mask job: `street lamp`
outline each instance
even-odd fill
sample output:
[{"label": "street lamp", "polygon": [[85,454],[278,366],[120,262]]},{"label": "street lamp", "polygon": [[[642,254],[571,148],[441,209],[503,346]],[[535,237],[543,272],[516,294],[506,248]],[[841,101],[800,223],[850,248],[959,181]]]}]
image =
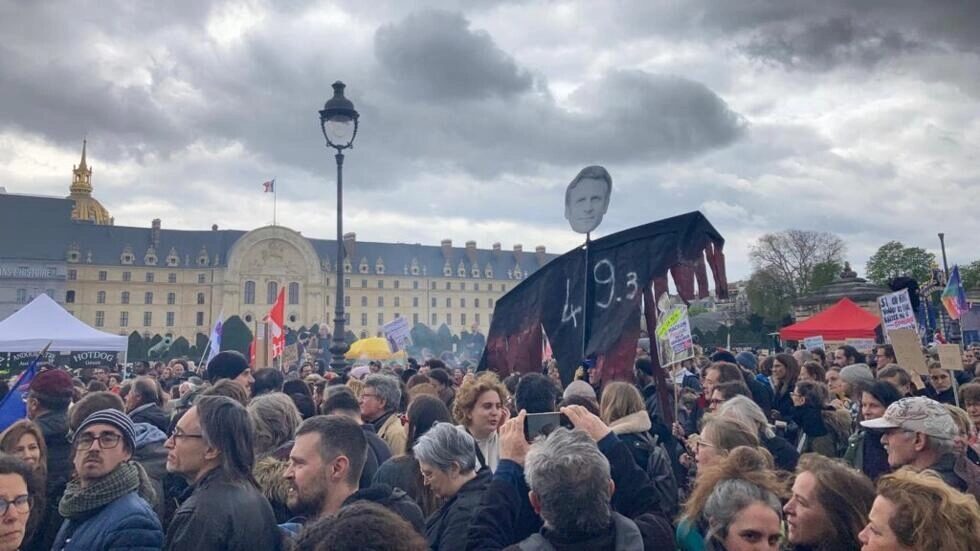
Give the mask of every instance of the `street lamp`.
[{"label": "street lamp", "polygon": [[333,84],[334,94],[325,104],[323,109],[319,111],[321,127],[327,146],[336,149],[337,183],[337,241],[336,264],[336,299],[333,342],[329,349],[331,353],[330,368],[337,373],[341,373],[346,366],[345,355],[348,349],[345,339],[344,282],[344,258],[342,212],[343,191],[342,170],[344,158],[343,150],[351,148],[357,132],[359,115],[354,108],[353,103],[344,96],[345,83],[338,81]]}]

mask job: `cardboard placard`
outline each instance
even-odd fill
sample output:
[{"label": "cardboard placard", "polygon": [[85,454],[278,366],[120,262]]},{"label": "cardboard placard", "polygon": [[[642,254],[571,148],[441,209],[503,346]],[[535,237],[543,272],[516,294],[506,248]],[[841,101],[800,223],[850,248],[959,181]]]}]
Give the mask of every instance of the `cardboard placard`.
[{"label": "cardboard placard", "polygon": [[282,365],[286,367],[298,362],[299,358],[298,353],[298,347],[295,343],[284,347],[283,352],[281,359]]},{"label": "cardboard placard", "polygon": [[947,370],[958,371],[963,370],[962,357],[961,351],[958,344],[937,344],[938,352],[940,363],[943,369]]},{"label": "cardboard placard", "polygon": [[878,298],[878,303],[886,335],[889,339],[895,330],[903,328],[909,328],[913,330],[917,330],[917,323],[908,292],[908,288],[903,290],[884,295]]},{"label": "cardboard placard", "polygon": [[876,344],[874,339],[864,338],[849,338],[845,340],[845,344],[852,346],[858,351],[866,354],[874,351]]},{"label": "cardboard placard", "polygon": [[892,343],[899,365],[908,371],[915,378],[914,374],[928,375],[928,370],[927,366],[918,335],[914,330],[907,328],[900,328],[891,330],[890,335]]},{"label": "cardboard placard", "polygon": [[818,348],[825,349],[825,345],[823,335],[818,336],[806,337],[803,341],[804,348],[808,351]]}]

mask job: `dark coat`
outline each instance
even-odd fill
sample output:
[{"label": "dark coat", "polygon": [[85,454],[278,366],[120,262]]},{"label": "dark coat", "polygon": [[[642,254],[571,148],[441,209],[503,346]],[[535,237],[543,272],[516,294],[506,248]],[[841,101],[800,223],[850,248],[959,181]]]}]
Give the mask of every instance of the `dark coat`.
[{"label": "dark coat", "polygon": [[190,493],[175,513],[167,532],[165,549],[172,551],[248,551],[257,549],[275,551],[282,549],[282,541],[271,506],[258,489],[249,482],[232,480],[216,468],[203,477],[196,485],[189,488]]},{"label": "dark coat", "polygon": [[134,423],[147,423],[156,427],[165,434],[169,429],[171,417],[169,413],[156,404],[147,404],[138,407],[128,414]]},{"label": "dark coat", "polygon": [[785,439],[777,435],[772,438],[762,438],[762,444],[773,457],[774,463],[776,468],[788,472],[795,472],[800,455],[796,448]]},{"label": "dark coat", "polygon": [[45,516],[31,541],[31,548],[49,550],[63,521],[58,511],[58,506],[73,469],[71,458],[71,445],[67,438],[68,428],[67,412],[47,412],[32,420],[41,430],[47,450],[47,470],[45,508]]},{"label": "dark coat", "polygon": [[81,519],[66,519],[56,537],[52,551],[89,551],[93,550],[108,551],[141,551],[160,550],[163,544],[164,536],[159,520],[149,504],[133,491]]},{"label": "dark coat", "polygon": [[160,519],[162,524],[168,521],[167,515],[168,497],[165,490],[164,480],[167,476],[166,464],[168,452],[164,446],[167,437],[163,432],[153,425],[146,423],[135,424],[136,432],[136,446],[133,456],[133,460],[139,463],[144,468],[154,490],[155,496],[155,502],[150,504]]},{"label": "dark coat", "polygon": [[[528,496],[528,489],[521,466],[507,459],[501,461],[481,501],[479,510],[471,522],[467,536],[467,550],[499,550],[518,543],[540,530],[542,526],[541,520],[531,507]],[[611,432],[598,443],[598,447],[610,463],[610,473],[616,488],[612,500],[613,510],[632,520],[640,530],[645,549],[672,549],[674,544],[674,533],[669,523],[662,515],[655,491],[645,471],[636,465],[629,447]]]},{"label": "dark coat", "polygon": [[426,521],[425,534],[431,549],[439,551],[462,551],[466,549],[468,527],[478,508],[485,489],[490,481],[492,474],[489,469],[483,469],[477,473],[476,477],[464,484],[456,494],[445,502],[442,507],[430,516]]},{"label": "dark coat", "polygon": [[363,431],[368,443],[368,453],[359,483],[359,488],[366,488],[370,487],[373,481],[375,474],[380,466],[386,461],[391,458],[391,451],[386,442],[378,436],[372,424],[366,423],[361,425]]},{"label": "dark coat", "polygon": [[589,537],[581,537],[577,536],[565,537],[546,528],[542,528],[541,532],[534,534],[523,541],[507,548],[508,551],[554,551],[558,549],[565,551],[590,551],[599,550],[622,551],[631,551],[643,549],[644,545],[641,531],[634,522],[616,513],[612,513],[612,521],[608,529],[602,533]]},{"label": "dark coat", "polygon": [[411,455],[403,455],[397,457],[393,457],[383,463],[377,471],[373,479],[373,484],[384,484],[405,491],[421,509],[424,517],[427,518],[439,508],[441,502],[423,482],[420,474],[418,461]]},{"label": "dark coat", "polygon": [[383,484],[376,484],[368,488],[357,491],[346,499],[341,506],[345,507],[359,501],[369,501],[380,505],[396,513],[412,525],[419,534],[425,533],[426,524],[420,508],[403,490]]},{"label": "dark coat", "polygon": [[753,401],[757,404],[768,417],[773,406],[773,402],[774,398],[771,386],[756,379],[750,373],[743,378],[751,393]]}]

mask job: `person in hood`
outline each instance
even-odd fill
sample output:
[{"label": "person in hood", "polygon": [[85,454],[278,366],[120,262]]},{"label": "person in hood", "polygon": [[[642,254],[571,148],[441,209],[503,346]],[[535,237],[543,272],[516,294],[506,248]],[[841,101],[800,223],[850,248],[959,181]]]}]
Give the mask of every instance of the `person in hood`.
[{"label": "person in hood", "polygon": [[153,500],[153,490],[143,468],[132,459],[135,448],[135,428],[130,418],[120,411],[109,409],[93,413],[84,420],[75,432],[73,440],[73,462],[77,477],[68,483],[59,505],[59,512],[65,519],[56,537],[52,549],[62,551],[82,550],[147,549],[160,549],[163,544],[163,532],[160,521],[145,497]]},{"label": "person in hood", "polygon": [[161,392],[157,381],[150,377],[138,377],[134,380],[126,397],[126,411],[135,423],[148,423],[163,431],[168,430],[170,423],[170,414],[161,407]]},{"label": "person in hood", "polygon": [[288,485],[283,477],[296,430],[303,420],[292,399],[282,392],[269,392],[253,398],[247,408],[255,430],[254,447],[256,462],[253,473],[264,495],[272,506],[278,522],[286,522],[290,517],[287,505]]}]

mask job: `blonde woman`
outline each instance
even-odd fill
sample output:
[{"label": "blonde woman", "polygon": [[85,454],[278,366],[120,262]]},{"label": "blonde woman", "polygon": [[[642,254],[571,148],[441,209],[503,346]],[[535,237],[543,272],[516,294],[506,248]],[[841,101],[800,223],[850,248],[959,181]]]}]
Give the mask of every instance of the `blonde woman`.
[{"label": "blonde woman", "polygon": [[916,473],[908,469],[903,469],[895,473],[883,476],[879,481],[876,496],[872,505],[867,524],[859,535],[863,551],[924,550],[965,551],[980,549],[980,508],[973,497],[955,490],[937,477],[927,472]]}]

